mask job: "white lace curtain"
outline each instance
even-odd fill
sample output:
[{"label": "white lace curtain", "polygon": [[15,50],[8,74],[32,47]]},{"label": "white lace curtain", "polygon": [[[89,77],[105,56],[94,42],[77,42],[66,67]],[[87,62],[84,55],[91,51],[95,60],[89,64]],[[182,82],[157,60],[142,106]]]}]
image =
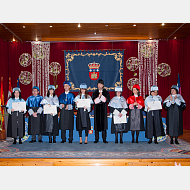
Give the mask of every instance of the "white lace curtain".
[{"label": "white lace curtain", "polygon": [[142,42],[138,42],[138,58],[140,62],[139,69],[139,84],[141,88],[141,94],[145,99],[145,95],[150,93],[150,89],[152,85],[157,85],[157,74],[158,56],[158,40],[149,40],[151,41]]},{"label": "white lace curtain", "polygon": [[50,42],[31,42],[32,48],[32,85],[34,86],[38,86],[40,90],[40,94],[43,96],[45,96],[47,92],[49,83],[50,83],[49,78],[49,65],[50,47]]}]

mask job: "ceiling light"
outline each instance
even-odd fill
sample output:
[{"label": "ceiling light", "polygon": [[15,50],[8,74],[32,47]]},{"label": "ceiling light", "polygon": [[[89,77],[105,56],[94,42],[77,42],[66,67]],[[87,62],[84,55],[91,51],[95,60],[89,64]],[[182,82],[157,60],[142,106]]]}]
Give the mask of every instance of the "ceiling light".
[{"label": "ceiling light", "polygon": [[96,35],[96,32],[93,33]]},{"label": "ceiling light", "polygon": [[25,28],[25,26],[22,27]]},{"label": "ceiling light", "polygon": [[176,39],[176,37],[173,38]]},{"label": "ceiling light", "polygon": [[15,41],[15,38],[13,36],[13,41]]},{"label": "ceiling light", "polygon": [[107,27],[108,27],[108,25],[104,25]]},{"label": "ceiling light", "polygon": [[166,24],[162,23],[162,27],[163,26]]},{"label": "ceiling light", "polygon": [[151,37],[148,39],[153,39]]},{"label": "ceiling light", "polygon": [[38,41],[37,37],[36,36],[36,41]]},{"label": "ceiling light", "polygon": [[52,27],[51,25],[50,27]]},{"label": "ceiling light", "polygon": [[78,27],[81,27],[79,22]]},{"label": "ceiling light", "polygon": [[136,26],[136,24],[132,25],[135,26]]}]

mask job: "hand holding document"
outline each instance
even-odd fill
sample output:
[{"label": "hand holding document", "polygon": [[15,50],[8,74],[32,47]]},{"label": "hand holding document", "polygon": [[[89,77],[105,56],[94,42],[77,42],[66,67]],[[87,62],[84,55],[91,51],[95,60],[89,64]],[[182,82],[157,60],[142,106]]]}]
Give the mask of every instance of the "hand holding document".
[{"label": "hand holding document", "polygon": [[149,109],[149,111],[154,110],[158,110],[162,109],[161,102],[159,101],[154,101],[152,102],[147,102]]},{"label": "hand holding document", "polygon": [[95,100],[95,104],[97,104],[101,102],[99,98],[96,98]]},{"label": "hand holding document", "polygon": [[106,102],[106,98],[102,95],[100,99],[102,102]]},{"label": "hand holding document", "polygon": [[26,109],[26,102],[13,102],[12,105],[12,109],[15,111],[25,111]]},{"label": "hand holding document", "polygon": [[44,110],[44,114],[57,114],[57,106],[55,105],[51,105],[47,104],[43,106]]},{"label": "hand holding document", "polygon": [[121,114],[123,115],[120,117],[119,116],[120,111],[119,113],[119,111],[115,109],[113,113],[114,114],[113,118],[114,120],[114,124],[128,123],[127,122],[126,112],[127,113],[125,110],[122,110]]},{"label": "hand holding document", "polygon": [[82,108],[86,107],[86,108],[90,107],[90,99],[78,99],[77,102],[78,100],[77,106],[78,108]]}]

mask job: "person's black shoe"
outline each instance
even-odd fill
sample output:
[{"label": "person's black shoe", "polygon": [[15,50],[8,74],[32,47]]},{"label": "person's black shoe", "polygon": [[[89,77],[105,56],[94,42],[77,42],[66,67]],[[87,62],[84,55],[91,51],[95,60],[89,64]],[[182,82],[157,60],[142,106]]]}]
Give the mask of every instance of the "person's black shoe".
[{"label": "person's black shoe", "polygon": [[139,143],[138,140],[139,139],[136,139],[136,143]]},{"label": "person's black shoe", "polygon": [[117,140],[116,138],[115,143],[118,143],[118,139]]},{"label": "person's black shoe", "polygon": [[35,141],[37,140],[33,140],[29,141],[29,143],[37,142]]},{"label": "person's black shoe", "polygon": [[154,141],[155,144],[158,144],[157,139],[157,137]]},{"label": "person's black shoe", "polygon": [[107,143],[109,142],[105,140],[102,142]]},{"label": "person's black shoe", "polygon": [[62,143],[67,142],[63,140],[59,143]]},{"label": "person's black shoe", "polygon": [[49,143],[52,143],[52,137],[49,137]]},{"label": "person's black shoe", "polygon": [[16,138],[14,138],[13,144],[16,144]]},{"label": "person's black shoe", "polygon": [[43,143],[43,141],[41,140],[37,141],[40,143]]},{"label": "person's black shoe", "polygon": [[53,136],[53,143],[56,143],[56,137]]},{"label": "person's black shoe", "polygon": [[175,144],[179,144],[178,140],[176,138],[175,143]]},{"label": "person's black shoe", "polygon": [[134,139],[132,139],[132,143],[134,143]]},{"label": "person's black shoe", "polygon": [[96,140],[95,139],[94,143],[98,143],[100,141]]},{"label": "person's black shoe", "polygon": [[120,144],[123,144],[123,142],[124,141],[120,140]]},{"label": "person's black shoe", "polygon": [[87,144],[87,142],[83,143],[86,144]]},{"label": "person's black shoe", "polygon": [[170,141],[170,144],[174,144],[173,141],[173,137]]},{"label": "person's black shoe", "polygon": [[20,137],[19,140],[19,144],[22,144],[22,141]]},{"label": "person's black shoe", "polygon": [[148,144],[151,144],[152,143],[152,139],[149,139]]},{"label": "person's black shoe", "polygon": [[69,140],[69,143],[72,143],[72,140]]}]

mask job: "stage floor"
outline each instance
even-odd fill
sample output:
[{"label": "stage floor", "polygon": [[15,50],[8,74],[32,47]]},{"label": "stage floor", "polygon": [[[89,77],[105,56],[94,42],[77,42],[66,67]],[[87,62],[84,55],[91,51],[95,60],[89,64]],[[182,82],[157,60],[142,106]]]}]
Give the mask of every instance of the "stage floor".
[{"label": "stage floor", "polygon": [[36,142],[32,144],[26,141],[22,144],[13,145],[12,142],[5,142],[7,141],[0,142],[0,158],[73,158],[102,159],[100,158],[107,159],[167,159],[172,158],[170,159],[181,158],[190,158],[190,143],[187,142],[179,138],[179,145],[174,144],[172,145],[168,142],[170,141],[169,137],[164,141],[157,144],[153,144],[155,143],[149,144],[144,141],[138,143],[125,142],[121,145],[120,143],[116,144],[113,142],[108,142],[108,144],[105,144],[101,141],[96,144],[92,142],[88,142],[88,144],[79,144],[79,142],[74,142],[71,144],[67,142],[63,144],[59,142],[50,144],[47,142],[40,143]]}]

